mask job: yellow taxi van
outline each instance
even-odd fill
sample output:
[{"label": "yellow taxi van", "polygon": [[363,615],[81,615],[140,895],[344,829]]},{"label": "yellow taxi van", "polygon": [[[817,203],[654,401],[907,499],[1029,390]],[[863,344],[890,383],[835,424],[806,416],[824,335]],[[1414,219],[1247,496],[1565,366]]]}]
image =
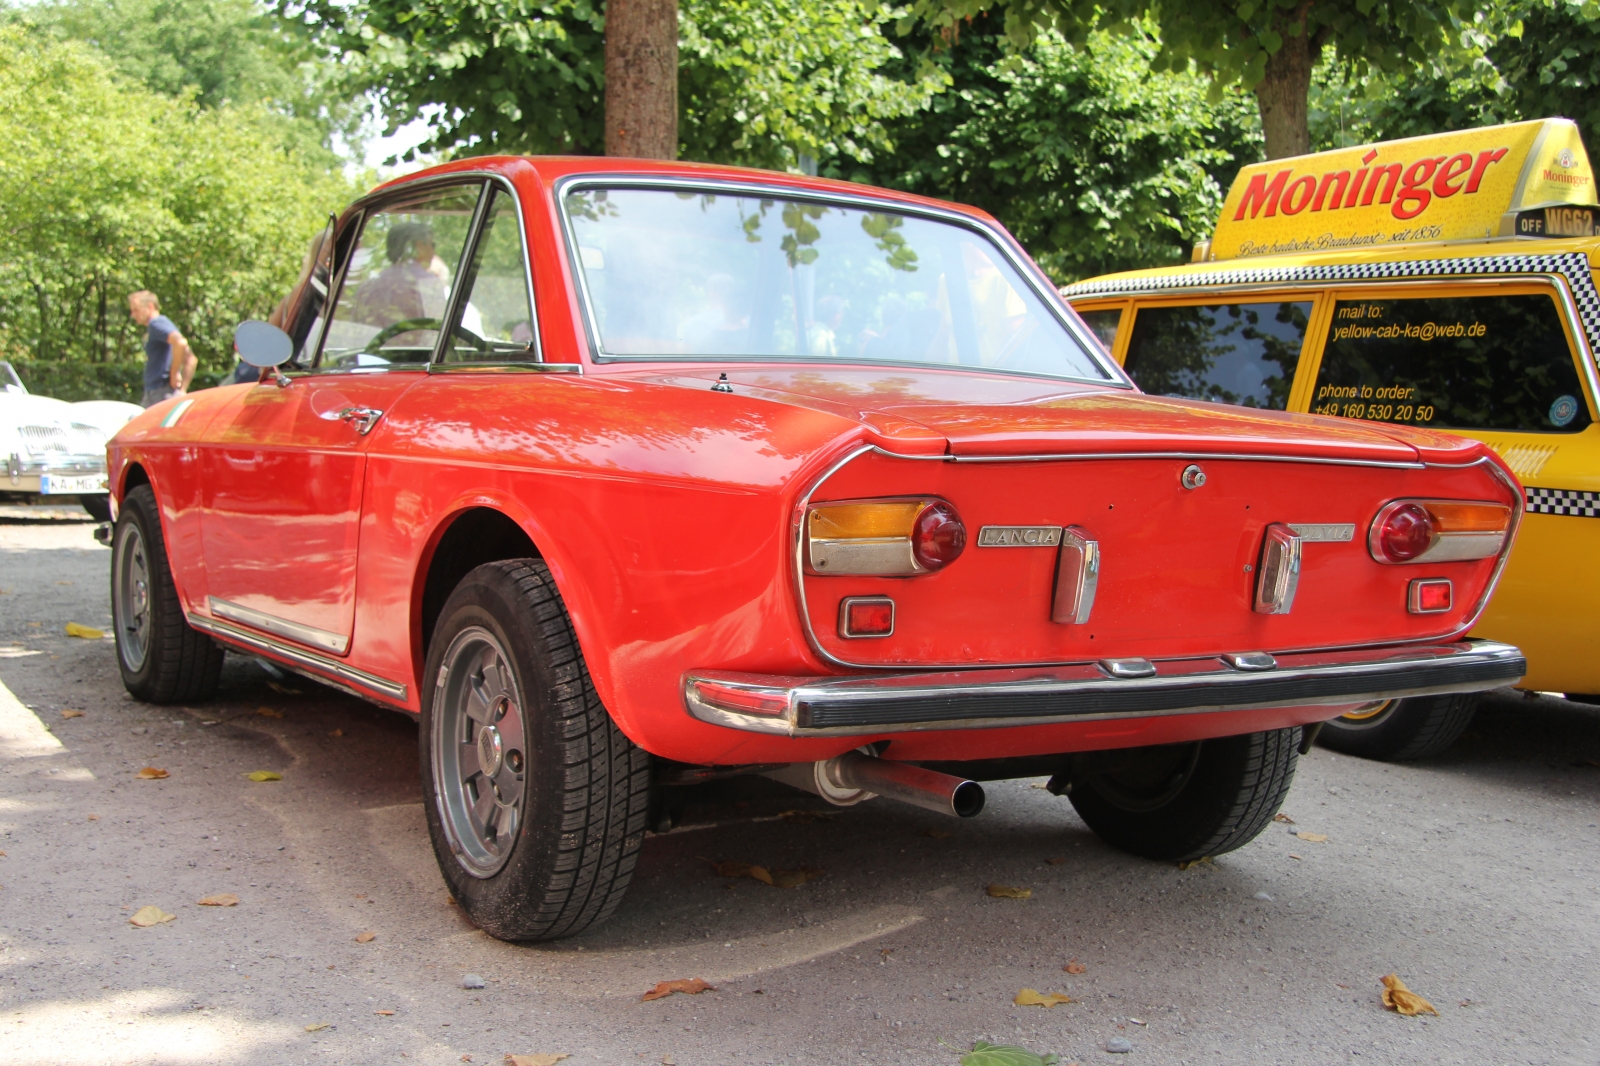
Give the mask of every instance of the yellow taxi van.
[{"label": "yellow taxi van", "polygon": [[[1191,265],[1106,275],[1068,286],[1061,291],[1144,391],[1227,404],[1431,428],[1482,440],[1496,451],[1524,484],[1526,511],[1498,589],[1472,633],[1517,645],[1530,666],[1520,687],[1600,703],[1600,418],[1595,357],[1600,348],[1600,298],[1593,270],[1600,265],[1600,230],[1593,172],[1575,123],[1554,118],[1353,147],[1247,166],[1233,183],[1210,241],[1197,245]],[[1334,749],[1375,758],[1417,758],[1443,751],[1466,729],[1475,707],[1472,695],[1404,698],[1326,724],[1319,740]]]}]

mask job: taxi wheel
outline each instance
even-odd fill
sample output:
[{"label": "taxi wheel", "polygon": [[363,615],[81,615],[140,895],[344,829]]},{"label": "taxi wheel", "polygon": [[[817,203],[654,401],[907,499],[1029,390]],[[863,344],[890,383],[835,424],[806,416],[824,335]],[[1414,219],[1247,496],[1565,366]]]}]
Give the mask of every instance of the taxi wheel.
[{"label": "taxi wheel", "polygon": [[1318,735],[1318,743],[1332,750],[1365,758],[1389,761],[1420,759],[1440,754],[1456,742],[1469,725],[1477,707],[1478,695],[1473,692],[1394,699],[1369,711],[1352,713],[1326,722]]},{"label": "taxi wheel", "polygon": [[1069,798],[1083,821],[1103,840],[1124,851],[1154,860],[1183,861],[1224,854],[1251,841],[1271,823],[1290,787],[1296,766],[1301,729],[1292,728],[1185,744],[1089,753],[1073,757]]},{"label": "taxi wheel", "polygon": [[419,749],[426,815],[437,862],[453,895],[476,925],[502,940],[550,940],[575,934],[608,917],[620,903],[633,873],[646,828],[650,782],[649,755],[621,734],[595,693],[569,619],[545,563],[525,558],[486,564],[468,573],[447,600],[432,638],[424,677]]},{"label": "taxi wheel", "polygon": [[127,492],[112,537],[111,596],[114,634],[122,680],[127,691],[140,700],[160,704],[201,701],[211,698],[218,688],[225,652],[218,644],[186,623],[169,566],[155,496],[149,485],[140,485]]}]

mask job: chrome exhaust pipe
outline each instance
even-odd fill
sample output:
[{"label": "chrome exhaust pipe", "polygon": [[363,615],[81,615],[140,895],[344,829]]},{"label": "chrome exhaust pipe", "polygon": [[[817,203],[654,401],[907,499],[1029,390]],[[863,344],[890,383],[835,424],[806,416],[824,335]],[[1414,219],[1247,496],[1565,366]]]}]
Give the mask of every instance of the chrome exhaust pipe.
[{"label": "chrome exhaust pipe", "polygon": [[771,778],[816,794],[836,805],[849,806],[877,795],[897,800],[953,817],[970,818],[981,812],[986,801],[982,785],[969,780],[852,751],[826,761],[794,764],[765,774]]}]

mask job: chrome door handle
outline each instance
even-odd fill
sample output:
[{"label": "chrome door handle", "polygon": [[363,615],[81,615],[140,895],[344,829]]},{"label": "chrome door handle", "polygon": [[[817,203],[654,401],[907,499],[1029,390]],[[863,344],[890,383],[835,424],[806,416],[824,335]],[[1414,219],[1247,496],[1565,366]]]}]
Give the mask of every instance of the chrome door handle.
[{"label": "chrome door handle", "polygon": [[351,406],[341,409],[338,414],[339,419],[356,425],[361,436],[367,435],[384,413],[382,410],[366,407]]}]

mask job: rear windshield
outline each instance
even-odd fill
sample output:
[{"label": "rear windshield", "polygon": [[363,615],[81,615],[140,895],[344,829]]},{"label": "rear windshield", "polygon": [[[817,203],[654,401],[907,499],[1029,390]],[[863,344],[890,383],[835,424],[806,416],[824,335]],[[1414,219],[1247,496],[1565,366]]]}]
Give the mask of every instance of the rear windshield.
[{"label": "rear windshield", "polygon": [[1313,413],[1456,429],[1534,432],[1578,432],[1592,421],[1556,301],[1544,293],[1339,301],[1335,306],[1312,404]]},{"label": "rear windshield", "polygon": [[1112,375],[1071,332],[987,236],[966,227],[913,215],[850,206],[696,191],[588,188],[569,193],[564,202],[601,354],[612,358],[749,359],[956,365],[1105,381]]},{"label": "rear windshield", "polygon": [[1126,373],[1147,393],[1220,402],[1255,408],[1285,410],[1312,308],[1311,302],[1271,302],[1139,308],[1125,360]]}]

